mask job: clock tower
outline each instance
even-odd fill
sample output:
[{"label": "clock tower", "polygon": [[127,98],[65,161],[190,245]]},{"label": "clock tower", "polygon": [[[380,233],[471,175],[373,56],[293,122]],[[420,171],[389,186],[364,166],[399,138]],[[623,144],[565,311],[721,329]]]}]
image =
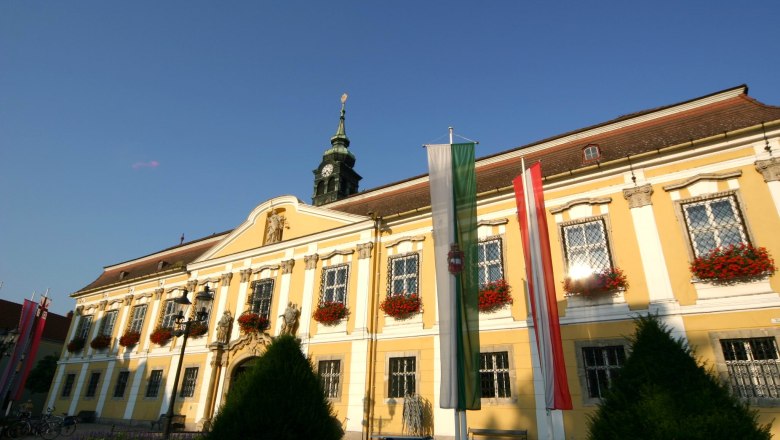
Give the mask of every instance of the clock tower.
[{"label": "clock tower", "polygon": [[342,199],[358,192],[358,183],[363,178],[354,171],[355,157],[348,149],[350,142],[345,132],[345,104],[347,97],[346,92],[341,98],[342,105],[340,119],[336,134],[331,139],[331,147],[323,153],[322,161],[314,172],[314,192],[312,201],[315,206],[319,206]]}]

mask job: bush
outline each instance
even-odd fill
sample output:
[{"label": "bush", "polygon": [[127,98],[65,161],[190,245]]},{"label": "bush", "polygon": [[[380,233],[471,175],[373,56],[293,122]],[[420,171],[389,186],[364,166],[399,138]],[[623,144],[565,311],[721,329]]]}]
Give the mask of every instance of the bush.
[{"label": "bush", "polygon": [[685,342],[673,339],[669,331],[653,317],[642,317],[637,319],[635,333],[631,339],[631,353],[590,421],[589,439],[596,440],[639,438],[649,440],[685,439],[696,440],[722,439],[759,440],[770,439],[770,425],[758,426],[757,411],[751,410],[742,402],[731,395],[727,389],[696,360]]},{"label": "bush", "polygon": [[215,418],[208,439],[247,439],[264,438],[278,440],[316,439],[321,440],[341,439],[343,435],[339,422],[335,419],[331,404],[325,396],[319,379],[315,373],[311,364],[302,353],[299,340],[290,335],[283,335],[274,340],[252,368],[247,371],[230,387],[227,400]]}]

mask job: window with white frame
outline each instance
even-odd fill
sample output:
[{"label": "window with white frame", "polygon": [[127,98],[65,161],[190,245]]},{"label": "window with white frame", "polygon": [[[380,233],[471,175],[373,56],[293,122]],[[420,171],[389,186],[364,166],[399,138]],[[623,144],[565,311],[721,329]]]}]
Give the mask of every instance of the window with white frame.
[{"label": "window with white frame", "polygon": [[780,398],[780,357],[778,353],[777,340],[773,337],[757,337],[753,338],[721,339],[720,341],[731,387],[733,394],[742,398],[767,398],[776,399]]},{"label": "window with white frame", "polygon": [[318,373],[326,398],[339,398],[339,388],[341,372],[341,360],[322,360],[318,362]]},{"label": "window with white frame", "polygon": [[84,341],[88,337],[92,322],[93,316],[91,315],[85,315],[80,318],[77,330],[75,335],[75,339],[84,339]]},{"label": "window with white frame", "polygon": [[164,305],[162,317],[161,327],[168,328],[173,328],[175,323],[175,319],[178,313],[178,309],[177,305],[173,299],[166,301]]},{"label": "window with white frame", "polygon": [[321,289],[320,303],[331,302],[339,302],[346,305],[346,297],[348,285],[348,280],[349,266],[345,264],[323,268],[322,274]]},{"label": "window with white frame", "polygon": [[389,268],[388,275],[388,295],[392,296],[398,295],[418,293],[419,254],[415,253],[392,257],[388,261]]},{"label": "window with white frame", "polygon": [[162,380],[163,370],[152,370],[147,384],[146,392],[145,396],[148,398],[156,398],[158,395],[160,387]]},{"label": "window with white frame", "polygon": [[604,217],[601,217],[578,222],[561,224],[561,229],[568,277],[582,277],[608,269],[612,267],[611,258]]},{"label": "window with white frame", "polygon": [[145,304],[133,306],[131,318],[129,326],[129,331],[140,333],[142,329],[147,309],[147,305]]},{"label": "window with white frame", "polygon": [[388,398],[402,398],[408,395],[414,395],[416,392],[416,357],[412,356],[406,357],[393,357],[389,359],[389,383]]},{"label": "window with white frame", "polygon": [[583,362],[584,376],[587,388],[587,394],[589,398],[594,399],[602,398],[615,379],[618,377],[620,368],[625,362],[626,357],[625,352],[625,347],[622,345],[606,345],[602,346],[585,346],[581,348]]},{"label": "window with white frame", "polygon": [[600,158],[600,149],[598,145],[594,144],[590,144],[583,148],[583,162],[589,162],[597,160]]},{"label": "window with white frame", "polygon": [[255,281],[252,284],[252,289],[249,300],[250,310],[270,320],[270,315],[274,284],[274,279],[264,279]]},{"label": "window with white frame", "polygon": [[180,397],[190,397],[194,396],[195,387],[199,369],[198,367],[190,367],[185,369],[183,378],[181,386]]},{"label": "window with white frame", "polygon": [[684,201],[680,203],[685,221],[687,231],[695,257],[708,255],[715,248],[744,243],[749,243],[743,218],[736,195],[732,193],[727,195],[702,200]]},{"label": "window with white frame", "polygon": [[490,352],[480,353],[480,368],[481,394],[481,398],[511,398],[511,390],[509,360],[509,353],[506,351]]},{"label": "window with white frame", "polygon": [[502,241],[500,237],[495,237],[479,241],[477,246],[478,258],[477,268],[478,266],[479,285],[483,286],[487,284],[504,278],[503,272],[502,245]]},{"label": "window with white frame", "polygon": [[105,313],[101,321],[100,335],[108,336],[112,336],[113,331],[117,316],[118,312],[117,310],[112,310]]}]

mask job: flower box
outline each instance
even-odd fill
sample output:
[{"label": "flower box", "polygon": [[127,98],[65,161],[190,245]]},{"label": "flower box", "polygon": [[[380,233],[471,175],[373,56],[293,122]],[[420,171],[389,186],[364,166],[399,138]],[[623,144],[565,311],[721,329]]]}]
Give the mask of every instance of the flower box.
[{"label": "flower box", "polygon": [[563,288],[567,295],[577,295],[589,299],[593,299],[608,294],[612,294],[618,290],[623,290],[627,289],[629,285],[626,277],[621,269],[616,267],[606,269],[581,278],[577,278],[565,277],[563,284]]},{"label": "flower box", "polygon": [[480,313],[491,313],[499,310],[509,304],[513,304],[513,299],[511,295],[511,288],[503,278],[489,283],[488,283],[481,287],[479,291],[478,302],[478,308]]},{"label": "flower box", "polygon": [[766,249],[762,247],[755,247],[749,244],[742,243],[721,248],[716,248],[707,254],[696,258],[690,265],[690,269],[695,278],[701,281],[723,284],[734,284],[767,277],[775,273],[777,269],[773,260]]},{"label": "flower box", "polygon": [[336,325],[349,315],[349,311],[343,303],[339,302],[332,302],[328,301],[320,304],[313,314],[313,319],[322,324],[327,326]]},{"label": "flower box", "polygon": [[124,347],[131,347],[136,345],[140,340],[140,332],[128,331],[121,337],[118,344]]},{"label": "flower box", "polygon": [[409,294],[402,294],[404,293],[388,296],[381,303],[379,307],[385,314],[399,320],[410,318],[413,315],[422,311],[422,304],[419,295],[415,293]]},{"label": "flower box", "polygon": [[173,335],[172,330],[169,328],[163,327],[159,327],[154,330],[150,336],[150,340],[154,343],[160,345],[164,345],[170,340]]},{"label": "flower box", "polygon": [[103,350],[109,347],[111,343],[111,337],[107,335],[97,335],[90,343],[91,347],[96,350]]},{"label": "flower box", "polygon": [[265,317],[253,312],[244,312],[237,320],[240,328],[242,332],[246,333],[255,332],[260,332],[266,330],[269,326],[269,320]]},{"label": "flower box", "polygon": [[205,322],[197,321],[190,324],[189,331],[189,337],[196,338],[205,335],[208,331],[208,326]]},{"label": "flower box", "polygon": [[83,349],[85,344],[85,340],[82,338],[75,338],[72,340],[67,345],[67,349],[70,353],[74,353],[79,352]]}]

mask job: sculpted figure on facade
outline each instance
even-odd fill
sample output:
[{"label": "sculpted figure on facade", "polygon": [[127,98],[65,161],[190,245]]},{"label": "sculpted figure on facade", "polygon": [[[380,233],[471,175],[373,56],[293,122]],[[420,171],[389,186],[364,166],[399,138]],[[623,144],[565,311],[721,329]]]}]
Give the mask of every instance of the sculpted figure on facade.
[{"label": "sculpted figure on facade", "polygon": [[218,323],[218,327],[217,338],[218,342],[227,344],[233,320],[231,313],[229,311],[225,311],[222,316]]},{"label": "sculpted figure on facade", "polygon": [[281,334],[285,334],[294,335],[297,331],[300,311],[297,307],[297,305],[290,301],[284,313],[280,316],[283,320],[283,324],[281,330]]},{"label": "sculpted figure on facade", "polygon": [[268,217],[266,229],[266,235],[265,244],[272,244],[281,241],[282,237],[282,230],[286,227],[288,227],[286,223],[286,219],[283,215],[279,214],[277,210],[273,210],[271,215]]}]

